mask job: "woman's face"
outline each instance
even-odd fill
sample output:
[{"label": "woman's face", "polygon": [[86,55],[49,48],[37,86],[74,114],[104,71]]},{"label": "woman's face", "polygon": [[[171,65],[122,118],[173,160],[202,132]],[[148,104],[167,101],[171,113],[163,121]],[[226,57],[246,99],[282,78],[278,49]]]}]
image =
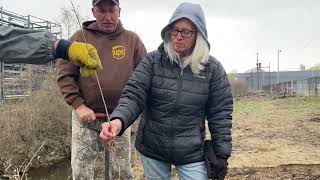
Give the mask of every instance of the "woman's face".
[{"label": "woman's face", "polygon": [[185,18],[178,20],[177,20],[173,25],[170,31],[171,42],[173,47],[180,57],[184,57],[189,56],[192,52],[195,44],[197,33],[196,27],[195,27],[191,21]]}]

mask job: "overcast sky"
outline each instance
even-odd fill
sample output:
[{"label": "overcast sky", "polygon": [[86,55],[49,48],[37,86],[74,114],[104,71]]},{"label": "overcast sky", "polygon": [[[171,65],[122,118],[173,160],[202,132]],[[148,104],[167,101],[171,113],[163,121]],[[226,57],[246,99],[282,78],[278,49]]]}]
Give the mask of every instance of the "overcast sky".
[{"label": "overcast sky", "polygon": [[[300,64],[304,64],[307,68],[317,63],[320,63],[320,0],[187,0],[185,1],[202,4],[206,18],[209,40],[211,44],[211,55],[215,56],[223,65],[228,72],[235,69],[239,72],[243,72],[255,66],[256,60],[256,53],[259,52],[259,59],[263,66],[268,66],[270,60],[271,65],[271,71],[277,71],[277,49],[281,49],[280,58],[280,70],[299,70]],[[138,33],[149,51],[156,49],[161,42],[160,33],[161,29],[167,24],[174,10],[184,0],[120,0],[121,12],[121,19],[125,27]],[[4,9],[24,15],[31,15],[53,21],[58,21],[61,8],[71,8],[69,0],[55,0],[51,1],[45,0],[0,0],[0,4]],[[73,0],[73,4],[80,7],[80,16],[91,17],[91,0]]]}]

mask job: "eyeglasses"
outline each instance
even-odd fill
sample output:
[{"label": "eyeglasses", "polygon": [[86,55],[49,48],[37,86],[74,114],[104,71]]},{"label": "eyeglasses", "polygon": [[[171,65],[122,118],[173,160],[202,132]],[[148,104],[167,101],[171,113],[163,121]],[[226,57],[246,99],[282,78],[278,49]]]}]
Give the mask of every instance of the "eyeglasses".
[{"label": "eyeglasses", "polygon": [[174,36],[178,36],[179,33],[181,33],[181,36],[184,38],[188,38],[192,37],[193,34],[197,32],[198,31],[186,30],[173,29],[170,31],[170,35]]}]

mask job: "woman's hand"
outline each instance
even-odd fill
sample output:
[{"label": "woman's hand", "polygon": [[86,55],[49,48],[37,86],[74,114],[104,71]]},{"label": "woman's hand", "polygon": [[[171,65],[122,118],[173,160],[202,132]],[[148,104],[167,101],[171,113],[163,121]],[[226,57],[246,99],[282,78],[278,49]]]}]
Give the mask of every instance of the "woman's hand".
[{"label": "woman's hand", "polygon": [[108,142],[114,139],[120,132],[122,128],[122,123],[120,119],[115,119],[109,122],[105,122],[101,125],[102,127],[101,133],[100,133],[99,137],[106,142]]}]

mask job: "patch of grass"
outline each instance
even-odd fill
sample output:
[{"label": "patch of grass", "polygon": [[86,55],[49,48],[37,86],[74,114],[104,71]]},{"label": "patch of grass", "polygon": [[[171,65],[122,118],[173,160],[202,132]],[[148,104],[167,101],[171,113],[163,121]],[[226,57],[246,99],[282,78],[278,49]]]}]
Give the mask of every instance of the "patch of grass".
[{"label": "patch of grass", "polygon": [[277,107],[278,108],[274,110],[281,110],[286,109],[288,112],[293,113],[306,113],[311,112],[320,108],[320,97],[318,96],[310,96],[308,97],[291,97],[287,98],[279,99],[275,102],[274,103]]},{"label": "patch of grass", "polygon": [[312,96],[308,97],[291,97],[279,99],[266,99],[260,98],[238,99],[234,104],[234,108],[233,117],[242,116],[245,114],[253,114],[260,115],[269,114],[274,112],[286,110],[289,112],[302,112],[313,111],[320,108],[320,97],[318,96]]},{"label": "patch of grass", "polygon": [[266,110],[271,108],[275,105],[273,105],[271,100],[255,100],[249,99],[251,100],[245,99],[241,100],[239,100],[234,103],[234,110],[233,115],[236,116],[237,116],[249,113],[261,114],[266,113]]},{"label": "patch of grass", "polygon": [[311,108],[309,109],[319,109],[320,107],[320,97],[318,96],[314,97],[309,97],[299,98],[295,105],[296,105],[297,110],[298,109],[300,108],[305,109]]}]

